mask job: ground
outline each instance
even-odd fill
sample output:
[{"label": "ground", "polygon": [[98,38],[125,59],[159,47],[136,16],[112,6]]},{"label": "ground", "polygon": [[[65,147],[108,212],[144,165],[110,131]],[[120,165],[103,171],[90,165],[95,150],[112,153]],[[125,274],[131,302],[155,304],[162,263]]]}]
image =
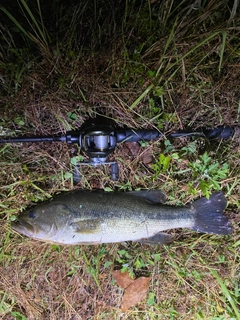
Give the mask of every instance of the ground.
[{"label": "ground", "polygon": [[[50,6],[44,2],[34,7],[22,0],[20,6],[2,3],[0,33],[1,38],[0,51],[1,90],[0,107],[0,136],[30,136],[63,135],[72,130],[80,130],[87,124],[104,123],[114,128],[155,129],[165,135],[156,141],[119,143],[109,159],[119,162],[119,181],[110,180],[109,166],[81,166],[81,182],[74,184],[72,174],[75,162],[87,157],[76,144],[40,142],[36,143],[1,144],[0,208],[1,212],[0,233],[2,244],[0,251],[0,312],[2,319],[210,319],[239,319],[239,253],[240,135],[239,128],[240,112],[239,7],[236,1],[190,1],[182,1],[177,4],[173,1],[143,1],[139,4],[126,2],[86,2],[85,6],[74,1],[69,5],[54,0]],[[208,235],[185,230],[168,230],[174,240],[169,245],[158,246],[136,243],[105,244],[96,246],[64,246],[43,243],[20,235],[11,229],[11,222],[25,209],[49,198],[60,191],[67,191],[80,188],[124,191],[140,189],[156,189],[164,191],[169,205],[184,205],[202,196],[207,196],[218,189],[225,193],[228,203],[225,213],[231,223],[233,230],[230,236]],[[124,313],[121,308],[124,291],[115,281],[112,272],[119,269],[130,273],[133,278],[150,277],[149,291],[146,298]],[[236,134],[228,139],[209,140],[202,137],[169,138],[169,134],[182,130],[197,130],[214,128],[220,125],[233,126]]]}]

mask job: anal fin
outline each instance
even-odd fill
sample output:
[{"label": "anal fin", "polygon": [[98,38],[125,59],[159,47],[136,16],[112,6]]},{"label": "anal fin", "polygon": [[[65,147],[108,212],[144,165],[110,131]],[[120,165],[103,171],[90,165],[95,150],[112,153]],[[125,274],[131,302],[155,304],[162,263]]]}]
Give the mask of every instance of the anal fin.
[{"label": "anal fin", "polygon": [[147,238],[143,238],[138,240],[139,242],[147,244],[151,244],[155,245],[160,244],[167,244],[171,242],[171,235],[165,233],[159,232],[152,236]]}]

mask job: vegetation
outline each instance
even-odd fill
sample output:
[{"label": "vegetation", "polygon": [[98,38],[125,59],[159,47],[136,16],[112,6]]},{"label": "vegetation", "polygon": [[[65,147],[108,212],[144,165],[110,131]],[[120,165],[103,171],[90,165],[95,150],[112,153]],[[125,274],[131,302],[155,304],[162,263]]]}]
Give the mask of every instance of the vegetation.
[{"label": "vegetation", "polygon": [[[163,138],[156,141],[119,144],[111,158],[118,161],[120,169],[119,181],[111,181],[107,167],[81,167],[82,180],[77,185],[73,184],[73,166],[84,157],[77,145],[42,143],[0,144],[0,235],[1,239],[0,260],[0,314],[2,319],[201,319],[217,320],[240,319],[239,298],[240,234],[239,230],[240,158],[239,131],[233,139],[208,142],[203,137],[171,139]],[[220,0],[204,1],[145,0],[87,1],[42,0],[10,2],[3,0],[0,7],[0,81],[1,85],[0,112],[0,136],[58,135],[81,127],[86,121],[94,123],[99,120],[114,126],[159,130],[166,133],[188,128],[215,127],[222,124],[239,125],[240,116],[239,97],[240,62],[239,1]],[[209,196],[214,190],[222,190],[229,201],[226,212],[234,229],[230,236],[205,235],[184,230],[170,230],[174,241],[168,246],[152,246],[136,243],[127,243],[92,246],[61,246],[45,244],[20,236],[11,230],[10,223],[22,211],[37,202],[45,200],[61,190],[71,190],[77,188],[114,190],[159,189],[165,192],[169,205],[183,205],[203,195]],[[129,271],[131,277],[151,276],[149,296],[123,314],[121,308],[122,291],[113,279],[112,270]]]}]

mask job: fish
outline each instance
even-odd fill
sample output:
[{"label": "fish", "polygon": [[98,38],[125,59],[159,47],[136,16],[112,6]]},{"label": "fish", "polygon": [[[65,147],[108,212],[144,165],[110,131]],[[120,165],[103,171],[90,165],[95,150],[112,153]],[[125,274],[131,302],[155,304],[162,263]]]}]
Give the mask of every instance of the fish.
[{"label": "fish", "polygon": [[82,190],[70,191],[54,196],[48,201],[38,204],[19,215],[17,221],[12,223],[12,228],[19,233],[29,237],[53,244],[76,245],[111,243],[130,241],[137,241],[150,244],[168,244],[171,240],[171,235],[161,231],[164,231],[175,228],[185,228],[199,232],[212,234],[227,235],[231,233],[231,227],[228,219],[223,213],[227,203],[223,192],[215,192],[208,199],[204,197],[197,200],[185,206],[171,206],[164,204],[165,200],[162,192],[158,190],[144,190],[125,192],[113,192]]}]

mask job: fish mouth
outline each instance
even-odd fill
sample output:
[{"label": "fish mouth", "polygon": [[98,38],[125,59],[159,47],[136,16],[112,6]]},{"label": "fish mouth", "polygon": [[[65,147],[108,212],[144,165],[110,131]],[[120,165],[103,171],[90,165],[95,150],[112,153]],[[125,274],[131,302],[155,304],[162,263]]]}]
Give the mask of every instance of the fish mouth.
[{"label": "fish mouth", "polygon": [[11,223],[11,225],[12,229],[22,234],[28,235],[31,234],[31,235],[36,233],[36,228],[31,224],[25,221],[18,220]]}]

